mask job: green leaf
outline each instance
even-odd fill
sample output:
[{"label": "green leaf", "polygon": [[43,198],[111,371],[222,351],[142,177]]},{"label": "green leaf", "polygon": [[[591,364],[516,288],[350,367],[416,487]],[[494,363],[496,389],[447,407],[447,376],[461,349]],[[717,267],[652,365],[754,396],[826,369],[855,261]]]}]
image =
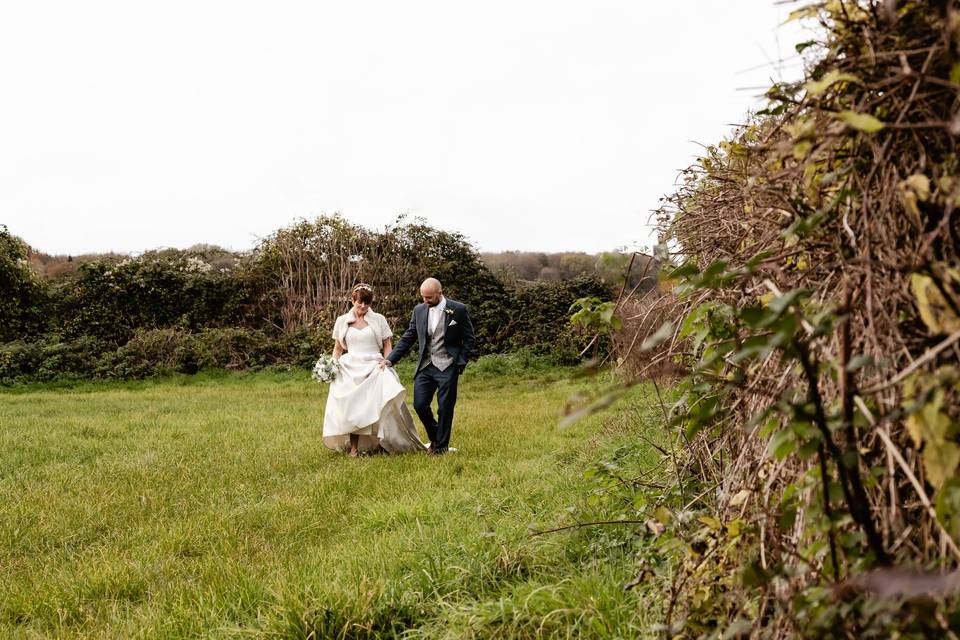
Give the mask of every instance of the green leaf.
[{"label": "green leaf", "polygon": [[643,342],[640,347],[641,352],[654,348],[668,339],[673,335],[674,327],[672,323],[668,321],[663,324],[653,335],[647,337]]},{"label": "green leaf", "polygon": [[948,531],[955,539],[960,538],[960,479],[954,477],[949,479],[937,494],[936,501],[936,509],[937,519],[944,524]]},{"label": "green leaf", "polygon": [[875,133],[881,130],[885,127],[885,123],[870,114],[860,113],[850,110],[845,110],[838,113],[837,117],[849,126],[855,129],[868,133]]},{"label": "green leaf", "polygon": [[798,53],[802,53],[806,49],[817,44],[817,40],[808,40],[795,45],[795,49]]},{"label": "green leaf", "polygon": [[792,305],[808,297],[809,291],[801,288],[792,290],[780,296],[775,298],[768,303],[768,307],[773,313],[778,315],[784,312]]},{"label": "green leaf", "polygon": [[738,349],[732,355],[730,360],[734,363],[738,363],[751,358],[763,358],[770,352],[772,339],[770,335],[755,335],[745,339]]},{"label": "green leaf", "polygon": [[808,440],[802,444],[798,450],[798,457],[805,460],[811,457],[818,450],[820,442],[820,438],[819,437]]},{"label": "green leaf", "polygon": [[746,263],[747,269],[752,272],[764,261],[772,256],[773,252],[768,250],[764,250],[753,255]]},{"label": "green leaf", "polygon": [[779,522],[781,529],[788,530],[792,528],[796,520],[797,512],[797,506],[794,504],[789,504],[784,508],[779,517]]},{"label": "green leaf", "polygon": [[792,11],[788,16],[787,20],[782,24],[786,24],[793,21],[817,16],[820,8],[820,4],[811,4]]},{"label": "green leaf", "polygon": [[911,276],[911,289],[914,294],[921,318],[932,334],[952,332],[960,329],[960,318],[954,313],[949,304],[931,277],[914,272]]},{"label": "green leaf", "polygon": [[700,305],[685,317],[678,335],[681,338],[685,338],[695,333],[700,329],[699,325],[701,321],[701,316],[704,310],[703,305]]},{"label": "green leaf", "polygon": [[769,312],[765,308],[756,306],[748,306],[741,309],[738,314],[741,320],[751,327],[757,327],[764,323]]},{"label": "green leaf", "polygon": [[658,506],[654,513],[654,518],[659,522],[665,525],[669,525],[673,518],[672,514],[669,510],[662,506]]},{"label": "green leaf", "polygon": [[703,280],[712,280],[720,276],[726,269],[728,262],[723,260],[719,260],[710,264],[703,273]]},{"label": "green leaf", "polygon": [[772,434],[780,425],[779,420],[775,417],[767,419],[767,417],[773,410],[771,407],[758,414],[762,416],[761,420],[766,420],[759,432],[760,437],[766,438]]},{"label": "green leaf", "polygon": [[770,106],[757,112],[757,115],[766,115],[777,116],[781,114],[787,110],[787,105],[783,103],[774,106]]},{"label": "green leaf", "polygon": [[828,483],[828,494],[831,501],[835,503],[840,503],[844,498],[843,489],[841,485],[837,482],[832,481]]},{"label": "green leaf", "polygon": [[838,82],[860,82],[859,78],[854,75],[846,73],[842,73],[835,69],[824,74],[819,80],[807,82],[804,87],[809,94],[813,96],[819,95],[826,91],[829,87]]},{"label": "green leaf", "polygon": [[596,309],[599,312],[600,318],[605,324],[610,324],[612,320],[614,312],[614,305],[610,303],[605,303]]},{"label": "green leaf", "polygon": [[852,358],[847,364],[846,369],[849,372],[854,372],[865,366],[873,365],[874,361],[873,357],[868,355],[859,355]]},{"label": "green leaf", "polygon": [[950,71],[949,78],[950,82],[956,84],[960,84],[960,62],[956,63]]},{"label": "green leaf", "polygon": [[785,429],[776,433],[770,440],[768,447],[768,452],[778,459],[783,459],[797,448],[793,432],[789,429]]},{"label": "green leaf", "polygon": [[751,495],[751,491],[747,489],[743,489],[733,496],[732,496],[728,504],[732,507],[739,506],[743,504]]},{"label": "green leaf", "polygon": [[729,538],[736,538],[741,534],[744,527],[744,522],[740,519],[736,519],[732,521],[727,523],[726,527]]},{"label": "green leaf", "polygon": [[767,584],[771,578],[763,568],[756,562],[751,562],[743,568],[741,575],[742,584],[747,587],[758,587]]},{"label": "green leaf", "polygon": [[931,399],[918,410],[907,418],[906,425],[915,445],[922,448],[921,454],[928,481],[937,489],[954,476],[960,463],[960,448],[952,440],[951,436],[956,430],[950,417],[942,411],[946,393],[938,388]]},{"label": "green leaf", "polygon": [[685,279],[691,276],[699,274],[699,270],[695,264],[691,263],[687,263],[669,272],[666,277],[671,280]]}]

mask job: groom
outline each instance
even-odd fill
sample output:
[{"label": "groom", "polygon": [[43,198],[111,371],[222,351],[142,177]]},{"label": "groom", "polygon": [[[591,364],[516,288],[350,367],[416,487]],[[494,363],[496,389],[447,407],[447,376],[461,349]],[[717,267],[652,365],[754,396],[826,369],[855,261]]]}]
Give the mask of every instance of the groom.
[{"label": "groom", "polygon": [[[433,455],[443,454],[448,450],[457,391],[458,378],[475,352],[474,332],[465,304],[443,297],[441,282],[434,278],[427,278],[420,287],[420,293],[424,302],[415,306],[409,326],[385,361],[384,366],[393,366],[410,351],[415,337],[419,343],[419,355],[414,381],[414,408],[425,428],[431,443],[427,453]],[[434,417],[431,405],[435,393],[438,393],[438,417]]]}]

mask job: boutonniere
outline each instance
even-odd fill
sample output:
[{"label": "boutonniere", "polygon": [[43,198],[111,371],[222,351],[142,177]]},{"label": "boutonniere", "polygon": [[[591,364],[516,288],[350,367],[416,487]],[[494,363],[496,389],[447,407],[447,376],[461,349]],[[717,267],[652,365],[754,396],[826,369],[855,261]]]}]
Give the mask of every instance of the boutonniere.
[{"label": "boutonniere", "polygon": [[454,310],[449,308],[445,308],[444,311],[445,314],[450,316],[454,315]]}]

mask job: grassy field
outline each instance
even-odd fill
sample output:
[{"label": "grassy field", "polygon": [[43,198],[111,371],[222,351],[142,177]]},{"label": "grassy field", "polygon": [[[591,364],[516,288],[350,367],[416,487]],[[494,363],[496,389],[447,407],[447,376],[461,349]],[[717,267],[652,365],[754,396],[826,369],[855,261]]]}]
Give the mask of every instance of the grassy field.
[{"label": "grassy field", "polygon": [[[82,385],[66,389],[34,388],[0,395],[0,638],[362,637],[459,638],[512,637],[634,637],[643,633],[652,607],[622,588],[635,569],[585,531],[531,537],[531,530],[571,523],[590,486],[583,471],[600,456],[631,436],[614,416],[594,417],[561,431],[557,415],[569,397],[592,382],[569,380],[568,372],[552,370],[520,375],[492,360],[469,371],[462,381],[452,444],[461,451],[439,459],[416,455],[352,459],[325,451],[320,440],[325,389],[301,373],[220,374],[134,383]],[[626,405],[645,407],[644,389],[637,389]]]}]

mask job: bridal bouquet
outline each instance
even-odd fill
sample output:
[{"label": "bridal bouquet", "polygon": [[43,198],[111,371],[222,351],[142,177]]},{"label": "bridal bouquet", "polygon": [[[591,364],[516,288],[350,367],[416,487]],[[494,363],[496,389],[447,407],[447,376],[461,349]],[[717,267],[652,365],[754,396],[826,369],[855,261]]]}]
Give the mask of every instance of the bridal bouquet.
[{"label": "bridal bouquet", "polygon": [[329,383],[335,380],[340,371],[338,362],[330,354],[322,354],[315,364],[312,374],[312,378],[318,382]]}]

